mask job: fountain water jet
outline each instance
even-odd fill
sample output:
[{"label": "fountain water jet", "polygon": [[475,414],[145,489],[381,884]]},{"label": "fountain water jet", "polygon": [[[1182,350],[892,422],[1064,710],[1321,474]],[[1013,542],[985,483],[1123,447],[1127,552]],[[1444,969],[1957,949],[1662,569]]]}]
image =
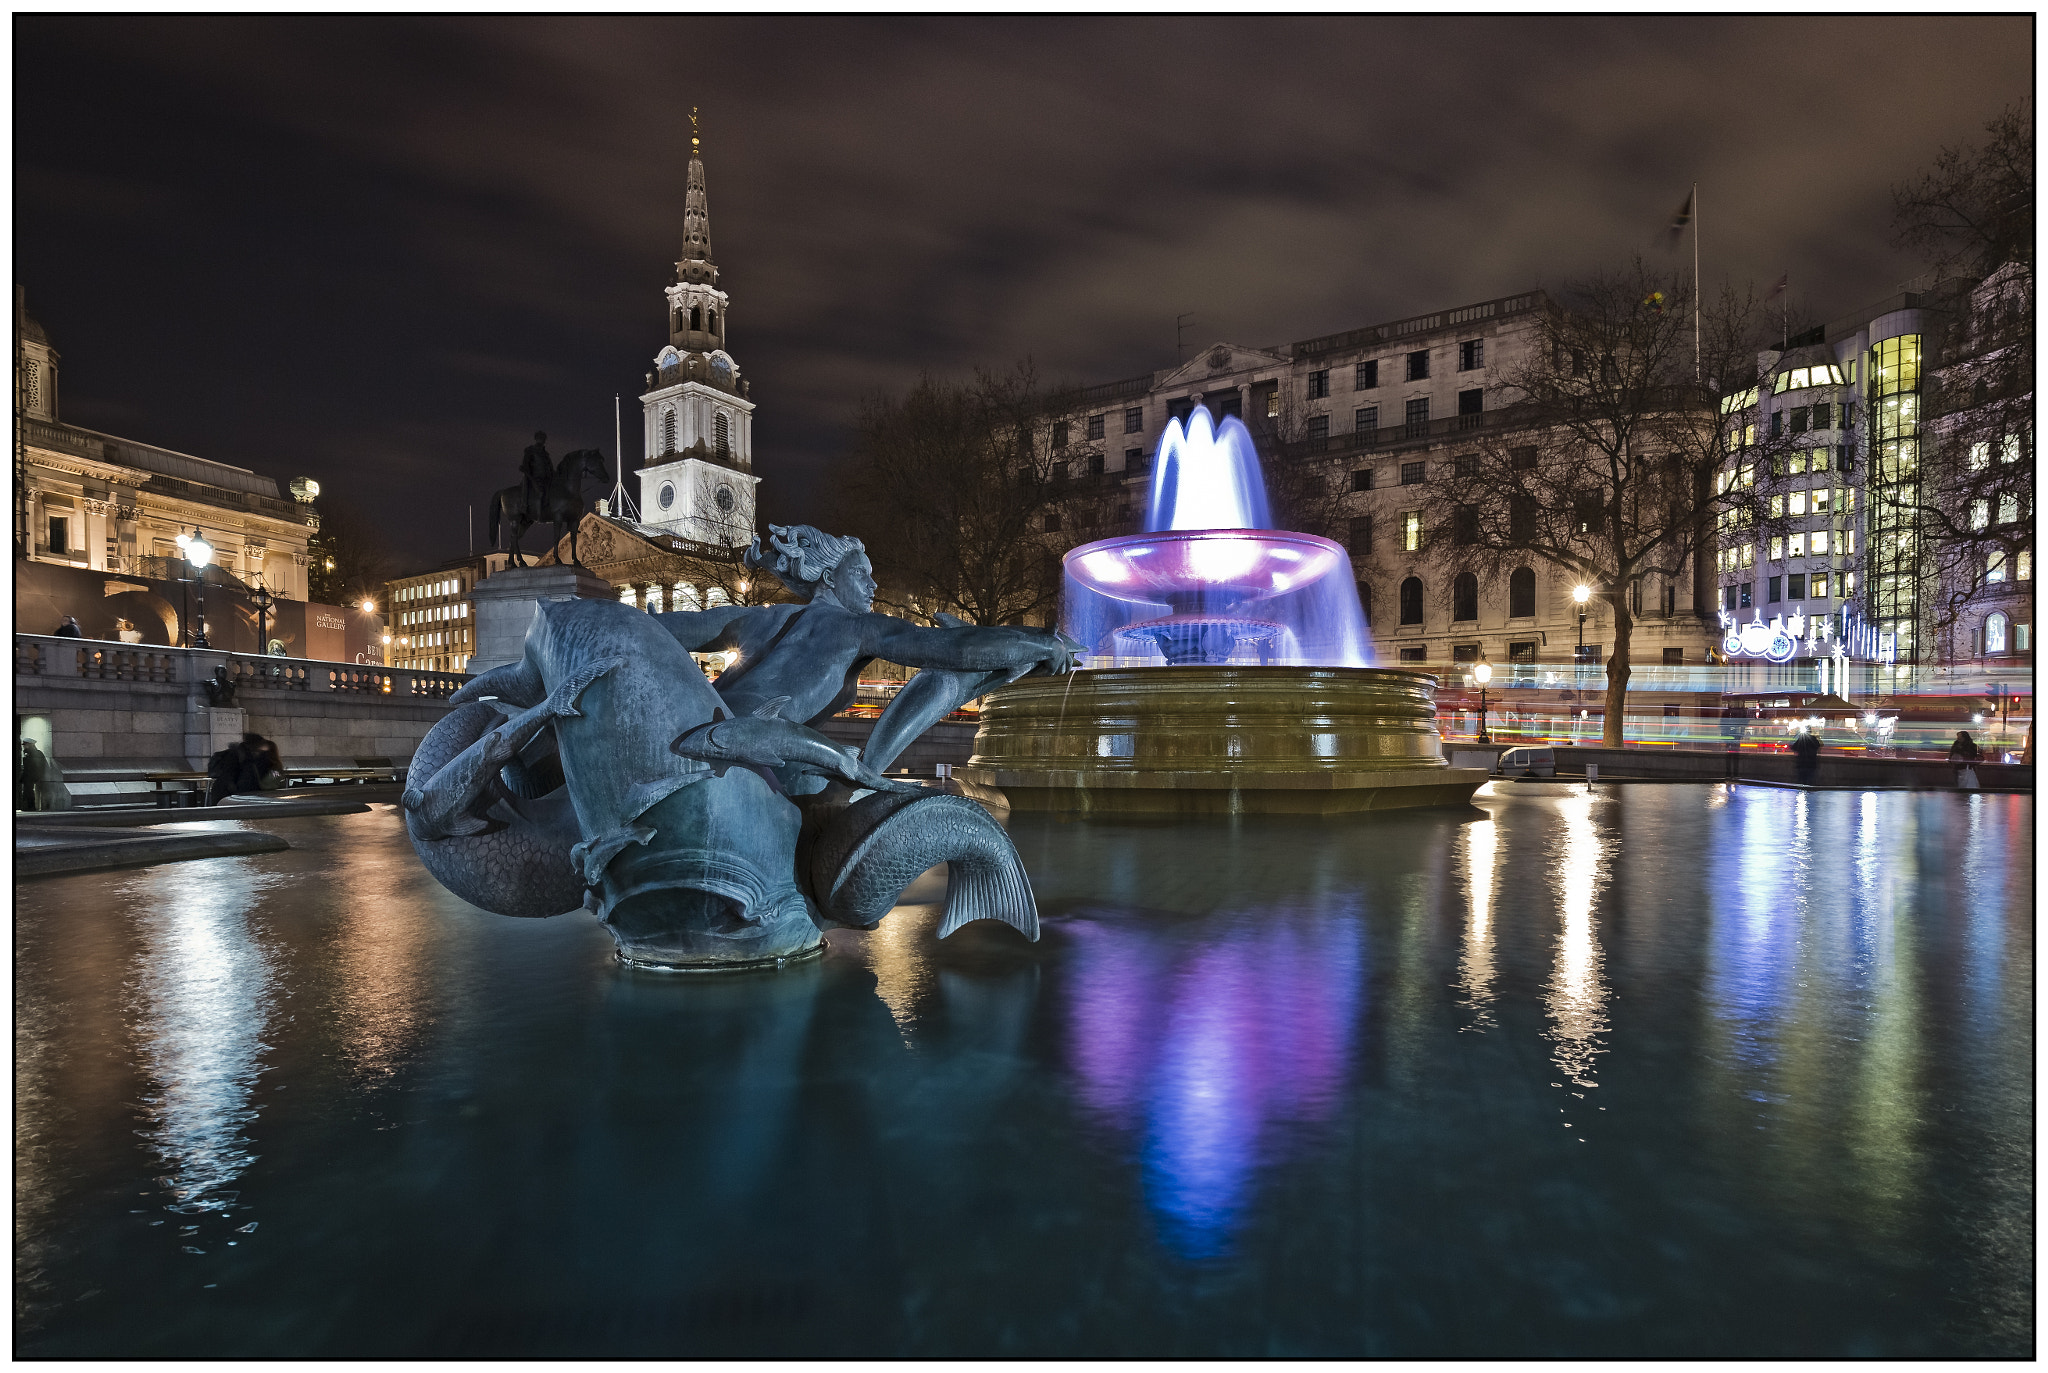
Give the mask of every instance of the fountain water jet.
[{"label": "fountain water jet", "polygon": [[1159,444],[1145,531],[1078,546],[1066,555],[1061,630],[1082,645],[1083,667],[1062,683],[1023,680],[986,697],[974,757],[956,776],[1001,790],[1015,808],[1080,813],[1329,813],[1467,802],[1486,772],[1447,768],[1435,724],[1434,676],[1374,668],[1371,643],[1345,549],[1326,538],[1272,529],[1255,446],[1242,422],[1195,407],[1187,422],[1171,421]]},{"label": "fountain water jet", "polygon": [[1186,424],[1171,420],[1160,444],[1145,532],[1085,544],[1066,555],[1062,629],[1083,644],[1085,665],[1099,667],[1226,664],[1363,667],[1372,664],[1370,640],[1345,550],[1329,539],[1271,529],[1264,487],[1251,435],[1233,415],[1214,425],[1207,410],[1197,407]]}]

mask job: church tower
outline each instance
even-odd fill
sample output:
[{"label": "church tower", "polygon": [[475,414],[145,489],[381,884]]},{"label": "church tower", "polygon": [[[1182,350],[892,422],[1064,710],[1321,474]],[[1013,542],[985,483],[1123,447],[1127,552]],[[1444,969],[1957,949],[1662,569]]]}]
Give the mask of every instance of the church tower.
[{"label": "church tower", "polygon": [[666,290],[669,343],[657,354],[643,402],[645,456],[639,474],[641,523],[696,542],[728,546],[746,546],[754,537],[756,475],[752,472],[752,406],[748,386],[727,349],[728,303],[711,250],[705,177],[694,107],[682,250],[673,282]]}]

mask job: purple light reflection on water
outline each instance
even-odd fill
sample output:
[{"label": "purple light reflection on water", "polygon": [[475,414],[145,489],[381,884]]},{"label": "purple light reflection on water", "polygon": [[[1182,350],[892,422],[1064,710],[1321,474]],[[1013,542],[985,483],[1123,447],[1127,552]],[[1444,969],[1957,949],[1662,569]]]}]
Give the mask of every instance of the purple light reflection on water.
[{"label": "purple light reflection on water", "polygon": [[1253,1193],[1258,1170],[1282,1159],[1301,1127],[1326,1120],[1339,1099],[1350,1061],[1362,997],[1363,938],[1355,920],[1262,914],[1196,946],[1146,927],[1079,918],[1067,927],[1078,945],[1066,1008],[1068,1057],[1080,1100],[1119,1132],[1141,1135],[1142,1189],[1167,1244],[1186,1260],[1208,1259],[1225,1252]]}]

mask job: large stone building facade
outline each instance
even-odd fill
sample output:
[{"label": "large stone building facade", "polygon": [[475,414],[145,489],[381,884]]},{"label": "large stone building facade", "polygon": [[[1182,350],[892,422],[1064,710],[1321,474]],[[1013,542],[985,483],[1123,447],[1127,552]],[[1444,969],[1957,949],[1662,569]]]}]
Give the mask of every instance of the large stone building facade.
[{"label": "large stone building facade", "polygon": [[[1379,663],[1538,665],[1603,660],[1611,648],[1611,615],[1597,597],[1582,607],[1572,596],[1578,577],[1539,558],[1497,574],[1461,572],[1427,551],[1418,489],[1444,475],[1460,453],[1529,421],[1507,379],[1525,364],[1540,335],[1541,312],[1555,308],[1542,291],[1532,291],[1272,347],[1216,342],[1176,368],[1082,389],[1062,402],[1068,417],[1050,424],[1044,438],[1077,493],[1099,492],[1105,499],[1079,502],[1079,518],[1056,514],[1048,533],[1066,547],[1141,527],[1149,492],[1150,462],[1168,422],[1204,404],[1215,416],[1240,415],[1257,443],[1270,488],[1312,477],[1321,532],[1348,545]],[[1632,655],[1637,666],[1705,664],[1715,635],[1701,581],[1689,569],[1667,586],[1648,579],[1633,589]],[[1453,594],[1464,574],[1476,578],[1476,594]]]},{"label": "large stone building facade", "polygon": [[319,525],[310,505],[280,495],[276,481],[245,469],[64,423],[58,409],[58,357],[41,325],[19,308],[17,341],[19,530],[27,559],[98,571],[162,576],[161,563],[183,561],[179,535],[203,534],[214,550],[214,564],[247,584],[259,580],[275,597],[307,600],[307,544]]},{"label": "large stone building facade", "polygon": [[[292,497],[281,494],[276,481],[257,472],[64,422],[59,411],[58,355],[42,326],[27,314],[17,286],[15,480],[16,606],[31,619],[58,611],[75,615],[87,634],[155,644],[189,642],[202,628],[216,647],[263,652],[281,625],[280,650],[296,655],[339,656],[346,626],[338,607],[308,613],[308,544],[319,528],[310,485],[296,482]],[[196,536],[212,547],[211,563],[202,573],[186,561],[185,545]],[[201,606],[211,624],[199,624]]]}]

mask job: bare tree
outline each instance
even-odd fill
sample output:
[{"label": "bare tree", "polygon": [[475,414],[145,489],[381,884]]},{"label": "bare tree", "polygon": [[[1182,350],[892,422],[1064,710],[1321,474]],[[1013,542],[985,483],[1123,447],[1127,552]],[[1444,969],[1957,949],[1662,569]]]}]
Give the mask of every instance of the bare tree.
[{"label": "bare tree", "polygon": [[1339,457],[1328,457],[1329,440],[1326,417],[1321,431],[1312,431],[1309,420],[1322,417],[1312,412],[1285,386],[1276,391],[1271,415],[1255,415],[1248,425],[1260,452],[1263,478],[1273,527],[1346,542],[1352,514],[1347,500],[1350,466]]},{"label": "bare tree", "polygon": [[[1419,489],[1422,550],[1454,589],[1461,573],[1501,575],[1533,554],[1575,575],[1609,605],[1615,640],[1606,664],[1605,744],[1622,745],[1635,613],[1630,592],[1639,579],[1654,576],[1676,584],[1727,528],[1762,524],[1770,515],[1763,482],[1784,439],[1756,422],[1757,356],[1769,330],[1752,296],[1729,293],[1703,316],[1697,360],[1690,279],[1653,271],[1638,259],[1632,266],[1568,286],[1559,305],[1543,314],[1527,359],[1506,377],[1509,403],[1523,408],[1527,424],[1481,431],[1441,476]],[[1709,616],[1705,577],[1695,577],[1694,611]]]},{"label": "bare tree", "polygon": [[1921,380],[1923,428],[1910,460],[1886,452],[1872,472],[1872,492],[1886,519],[1908,542],[1909,565],[1932,602],[1931,629],[1951,639],[1964,608],[1986,593],[2014,589],[2021,554],[2030,555],[2033,542],[2034,374],[2034,140],[2030,110],[2013,105],[1988,122],[1983,145],[1944,148],[1926,173],[1894,191],[1894,242],[1924,254],[1932,269],[1935,297],[1949,317],[1941,339],[1941,367]]},{"label": "bare tree", "polygon": [[327,495],[320,503],[318,532],[308,540],[308,575],[309,597],[313,602],[342,606],[356,605],[367,599],[382,605],[386,582],[396,575],[397,561],[380,526],[347,500]]},{"label": "bare tree", "polygon": [[879,580],[917,604],[951,611],[977,624],[1005,624],[1048,618],[1056,605],[1061,579],[1059,557],[1045,534],[1059,531],[1072,492],[1065,473],[1072,454],[1037,442],[1039,428],[1053,406],[1028,361],[1006,375],[979,370],[972,384],[945,383],[927,376],[902,398],[876,398],[864,404],[856,422],[855,446],[839,491],[849,524],[867,543]]}]

